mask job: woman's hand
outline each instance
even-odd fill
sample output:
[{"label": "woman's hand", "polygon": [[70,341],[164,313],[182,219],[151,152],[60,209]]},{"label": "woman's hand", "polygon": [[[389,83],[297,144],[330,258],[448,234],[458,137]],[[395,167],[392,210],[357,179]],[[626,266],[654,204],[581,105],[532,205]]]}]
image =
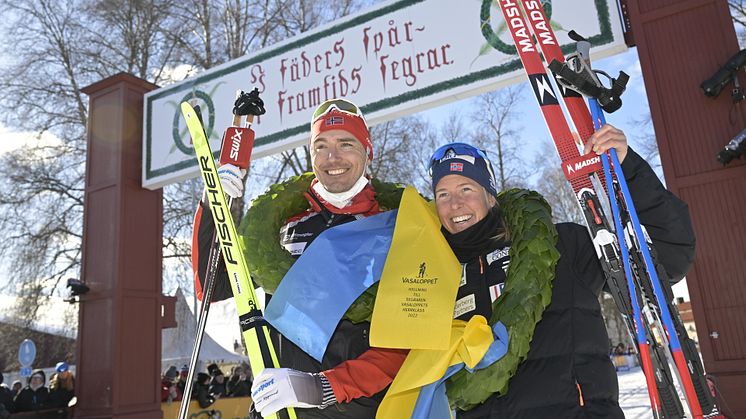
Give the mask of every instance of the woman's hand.
[{"label": "woman's hand", "polygon": [[584,149],[584,154],[587,154],[592,151],[598,155],[600,155],[612,148],[616,149],[620,164],[622,162],[623,162],[628,150],[628,144],[626,136],[623,131],[609,124],[605,124],[590,137],[586,143]]}]

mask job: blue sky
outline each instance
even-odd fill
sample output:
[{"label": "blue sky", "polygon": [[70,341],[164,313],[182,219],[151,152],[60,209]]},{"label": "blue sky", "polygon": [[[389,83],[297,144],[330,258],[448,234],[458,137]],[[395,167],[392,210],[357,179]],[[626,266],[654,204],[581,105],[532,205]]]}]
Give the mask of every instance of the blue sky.
[{"label": "blue sky", "polygon": [[[630,76],[627,89],[622,96],[623,106],[615,113],[607,115],[607,122],[625,131],[630,143],[633,148],[641,135],[640,128],[635,122],[648,117],[650,111],[636,48],[631,48],[622,53],[595,61],[592,66],[596,69],[603,70],[613,77],[617,75],[619,71],[623,71]],[[527,154],[536,153],[543,144],[551,144],[551,139],[533,95],[526,82],[521,84],[521,96],[516,114],[520,116],[515,126],[520,127],[521,141],[525,141]],[[469,98],[438,107],[418,114],[438,126],[454,112],[461,112],[466,115],[474,111],[476,98]],[[532,162],[532,158],[528,156],[523,161]]]},{"label": "blue sky", "polygon": [[[637,48],[631,48],[624,52],[610,57],[595,61],[593,65],[595,69],[604,70],[614,78],[621,70],[630,76],[627,89],[622,96],[623,102],[621,109],[614,113],[607,116],[607,122],[623,130],[627,135],[630,145],[634,148],[642,135],[651,133],[642,133],[638,121],[649,118],[650,109],[642,75]],[[526,141],[526,154],[538,153],[542,144],[551,144],[551,138],[542,117],[535,99],[528,85],[525,81],[522,85],[522,93],[518,106],[517,114],[522,116],[517,124],[522,128],[521,138]],[[467,114],[473,112],[476,98],[470,98],[455,102],[426,111],[419,114],[437,126],[453,112],[463,112]],[[690,301],[685,279],[674,286],[674,295]],[[523,160],[527,162],[533,161],[530,155]],[[551,148],[550,153],[556,154],[555,150]],[[647,129],[652,131],[652,125]],[[659,176],[663,173],[658,170]]]}]

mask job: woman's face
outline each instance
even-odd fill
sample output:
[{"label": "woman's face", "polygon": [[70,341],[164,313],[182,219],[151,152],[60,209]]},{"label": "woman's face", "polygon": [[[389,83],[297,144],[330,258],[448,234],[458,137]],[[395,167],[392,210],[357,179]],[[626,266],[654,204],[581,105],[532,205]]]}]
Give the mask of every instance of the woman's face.
[{"label": "woman's face", "polygon": [[435,198],[438,215],[441,223],[447,231],[453,234],[464,230],[482,220],[496,202],[494,197],[488,194],[480,184],[468,177],[451,174],[443,177],[435,187]]},{"label": "woman's face", "polygon": [[33,388],[37,388],[41,387],[44,383],[44,382],[43,378],[39,375],[35,374],[31,376],[30,383],[30,387]]}]

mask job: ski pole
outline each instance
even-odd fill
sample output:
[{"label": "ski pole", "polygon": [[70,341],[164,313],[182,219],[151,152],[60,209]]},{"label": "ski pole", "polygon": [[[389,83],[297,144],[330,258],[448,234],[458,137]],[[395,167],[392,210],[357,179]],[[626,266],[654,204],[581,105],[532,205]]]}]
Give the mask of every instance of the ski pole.
[{"label": "ski pole", "polygon": [[[526,16],[531,25],[531,29],[547,61],[558,61],[557,64],[564,63],[565,59],[549,22],[545,15],[539,2],[531,0],[522,0],[522,5]],[[595,128],[581,95],[576,91],[576,87],[562,83],[561,88],[563,99],[572,120],[584,143],[593,133]],[[624,91],[628,77],[620,71],[619,79],[613,79],[613,89],[598,89],[598,84],[593,79],[582,79],[580,83],[588,89],[593,88],[598,90],[596,96],[603,98],[606,108],[612,112],[621,106],[620,94]],[[618,306],[627,314],[631,311],[626,296],[622,291],[623,285],[621,285],[619,267],[605,257],[600,257],[601,264],[611,289],[617,291],[613,295]],[[536,52],[529,44],[527,39],[516,38],[517,31],[513,31],[514,39],[520,55],[535,89],[540,88],[544,93],[539,96],[537,90],[537,98],[541,97],[540,104],[543,110],[547,102],[545,97],[552,92],[546,87],[534,82],[530,73],[538,73],[538,66],[532,64],[530,69],[524,56],[528,56],[532,60],[540,61]],[[637,326],[644,325],[639,309],[639,305],[635,305],[638,312],[632,323],[629,319],[629,314],[625,316],[626,323],[630,332],[635,340],[644,344],[648,341],[643,337],[646,329]],[[558,142],[559,138],[553,135],[564,164],[568,161],[567,169],[571,169],[573,161],[566,157],[569,152],[561,150],[560,145],[564,148],[570,148],[570,144],[565,145]],[[656,393],[658,389],[654,386],[648,386],[654,411],[660,400]],[[624,241],[620,236],[615,243],[609,243],[611,253],[617,254],[614,250],[621,251],[619,247],[626,249],[623,245]],[[582,206],[594,243],[597,243],[596,236],[585,210],[586,208]],[[605,177],[599,180],[606,183],[609,192],[613,192],[613,183]],[[650,358],[646,356],[647,362],[643,366],[650,371],[652,369],[649,364]],[[550,63],[550,68],[561,77],[563,76]],[[565,170],[565,174],[572,183],[573,179],[569,175],[570,170]],[[626,276],[629,281],[629,266],[625,266]],[[506,7],[515,7],[511,4],[505,3]],[[634,287],[630,292],[635,298]],[[513,11],[512,16],[521,15]],[[521,27],[527,27],[524,20]],[[647,374],[646,377],[650,378],[654,374]],[[671,411],[677,411],[681,410],[672,408]],[[625,262],[626,256],[621,259]],[[614,262],[620,262],[616,258]],[[547,118],[547,123],[551,122]],[[572,186],[575,191],[576,186]],[[675,389],[673,395],[676,396]]]},{"label": "ski pole", "polygon": [[[185,419],[188,413],[188,408],[191,398],[194,377],[204,335],[213,293],[215,288],[217,273],[221,256],[219,244],[217,237],[217,232],[213,231],[209,254],[208,253],[207,276],[204,283],[205,291],[203,297],[199,319],[196,332],[195,340],[189,362],[188,372],[178,418]],[[240,162],[239,166],[248,168],[249,160],[245,162]],[[197,116],[202,124],[203,123],[201,113],[197,107]],[[234,114],[234,126],[240,124],[240,115],[237,120]],[[232,207],[233,199],[232,197],[228,199],[228,207]],[[222,158],[221,153],[221,163],[225,163]]]},{"label": "ski pole", "polygon": [[[179,419],[186,419],[191,398],[191,394],[193,387],[193,382],[196,369],[203,339],[216,280],[216,276],[219,264],[220,256],[220,250],[216,232],[213,232],[213,235],[208,260],[208,274],[204,283],[205,287],[201,308],[200,315],[197,327],[195,341],[189,361],[187,377],[178,416]],[[230,206],[232,199],[229,199],[229,206]]]},{"label": "ski pole", "polygon": [[[605,153],[601,156],[609,194],[609,199],[616,232],[620,247],[633,314],[633,318],[641,364],[646,380],[652,411],[655,418],[665,418],[662,408],[655,378],[650,351],[639,303],[630,266],[629,252],[625,243],[624,231],[622,227],[620,210],[613,187],[614,183],[608,157]],[[597,130],[603,125],[598,118],[593,118]]]}]

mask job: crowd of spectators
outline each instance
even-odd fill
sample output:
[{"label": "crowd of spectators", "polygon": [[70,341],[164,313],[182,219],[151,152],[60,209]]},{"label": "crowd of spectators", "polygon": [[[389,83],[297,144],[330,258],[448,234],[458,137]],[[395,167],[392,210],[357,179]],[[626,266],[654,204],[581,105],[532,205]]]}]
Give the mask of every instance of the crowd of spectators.
[{"label": "crowd of spectators", "polygon": [[[250,395],[251,381],[248,371],[248,366],[238,366],[231,368],[230,375],[227,379],[217,364],[209,364],[206,372],[197,372],[190,399],[197,400],[201,408],[207,408],[220,398],[231,397],[245,397]],[[164,373],[161,379],[161,394],[163,402],[182,401],[188,375],[188,365],[183,365],[180,370],[175,366],[170,366]]]},{"label": "crowd of spectators", "polygon": [[11,387],[6,386],[2,373],[0,373],[0,418],[8,417],[10,413],[39,411],[51,409],[66,408],[74,396],[74,377],[66,362],[58,362],[55,371],[50,378],[48,387],[44,371],[40,369],[34,370],[27,380],[25,388],[20,381],[13,382]]}]

